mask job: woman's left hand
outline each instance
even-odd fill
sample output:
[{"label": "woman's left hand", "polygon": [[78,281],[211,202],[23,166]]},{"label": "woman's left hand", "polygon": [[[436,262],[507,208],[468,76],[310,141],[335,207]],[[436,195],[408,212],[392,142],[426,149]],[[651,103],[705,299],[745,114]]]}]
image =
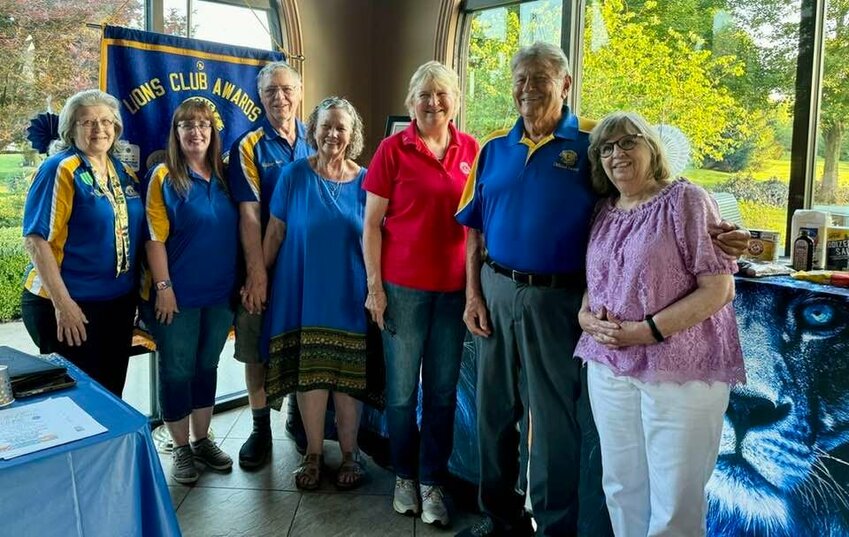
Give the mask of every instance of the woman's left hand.
[{"label": "woman's left hand", "polygon": [[749,240],[752,236],[747,229],[738,229],[736,225],[723,220],[718,224],[710,224],[708,230],[716,245],[725,253],[733,257],[739,257],[747,250]]}]

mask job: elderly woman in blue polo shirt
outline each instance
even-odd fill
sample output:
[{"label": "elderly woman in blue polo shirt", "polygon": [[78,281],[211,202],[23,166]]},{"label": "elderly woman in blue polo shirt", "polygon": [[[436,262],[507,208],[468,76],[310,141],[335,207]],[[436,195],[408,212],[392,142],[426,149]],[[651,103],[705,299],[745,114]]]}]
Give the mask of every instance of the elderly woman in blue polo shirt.
[{"label": "elderly woman in blue polo shirt", "polygon": [[216,470],[230,470],[233,460],[207,437],[215,397],[218,361],[234,318],[231,300],[236,281],[238,215],[224,182],[220,140],[213,112],[204,101],[191,99],[182,103],[173,114],[165,163],[151,170],[146,199],[149,234],[146,250],[152,278],[142,290],[145,303],[142,309],[145,320],[156,340],[159,353],[160,401],[164,421],[173,439],[172,476],[179,483],[192,484],[200,477],[193,461],[199,461]]},{"label": "elderly woman in blue polo shirt", "polygon": [[138,261],[144,217],[136,176],[112,154],[122,131],[119,103],[115,98],[98,90],[84,90],[69,98],[59,116],[59,140],[54,142],[52,155],[37,170],[27,196],[24,213],[23,234],[31,262],[27,269],[22,300],[22,313],[25,326],[41,353],[59,353],[120,398],[123,389],[131,347],[133,323],[137,301]]}]

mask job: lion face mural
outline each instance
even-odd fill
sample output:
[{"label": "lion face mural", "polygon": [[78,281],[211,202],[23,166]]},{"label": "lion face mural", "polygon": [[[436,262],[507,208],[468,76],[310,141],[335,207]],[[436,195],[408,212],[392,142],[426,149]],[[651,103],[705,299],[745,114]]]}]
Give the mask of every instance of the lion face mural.
[{"label": "lion face mural", "polygon": [[708,486],[708,535],[758,537],[849,536],[849,298],[837,294],[828,295],[739,281],[735,305],[748,374],[748,384],[734,388],[726,416],[717,467]]}]

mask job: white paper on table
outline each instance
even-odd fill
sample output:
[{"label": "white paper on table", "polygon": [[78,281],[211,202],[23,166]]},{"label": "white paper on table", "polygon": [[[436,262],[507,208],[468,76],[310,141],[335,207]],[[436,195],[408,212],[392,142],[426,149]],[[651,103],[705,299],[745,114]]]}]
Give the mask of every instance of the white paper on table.
[{"label": "white paper on table", "polygon": [[0,459],[9,459],[78,440],[105,432],[105,428],[68,397],[56,397],[28,405],[0,410]]}]

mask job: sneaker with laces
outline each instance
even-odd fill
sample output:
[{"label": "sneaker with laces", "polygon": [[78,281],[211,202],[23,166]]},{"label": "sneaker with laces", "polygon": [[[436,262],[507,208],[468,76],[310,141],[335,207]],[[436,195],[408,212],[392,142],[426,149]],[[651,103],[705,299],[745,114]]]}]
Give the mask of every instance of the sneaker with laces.
[{"label": "sneaker with laces", "polygon": [[208,438],[204,438],[196,442],[191,442],[191,449],[195,459],[205,464],[209,467],[213,469],[222,471],[231,469],[233,462],[229,455],[224,452],[212,441]]},{"label": "sneaker with laces", "polygon": [[199,474],[194,464],[194,456],[191,447],[187,445],[172,448],[172,460],[171,475],[174,480],[181,484],[194,484],[199,478]]},{"label": "sneaker with laces", "polygon": [[444,492],[441,486],[433,485],[421,485],[420,487],[422,512],[421,517],[422,522],[429,524],[437,524],[443,526],[448,526],[450,519],[444,500]]},{"label": "sneaker with laces", "polygon": [[416,484],[414,480],[397,477],[396,478],[393,500],[393,508],[397,513],[407,515],[407,514],[418,515],[420,507]]}]

